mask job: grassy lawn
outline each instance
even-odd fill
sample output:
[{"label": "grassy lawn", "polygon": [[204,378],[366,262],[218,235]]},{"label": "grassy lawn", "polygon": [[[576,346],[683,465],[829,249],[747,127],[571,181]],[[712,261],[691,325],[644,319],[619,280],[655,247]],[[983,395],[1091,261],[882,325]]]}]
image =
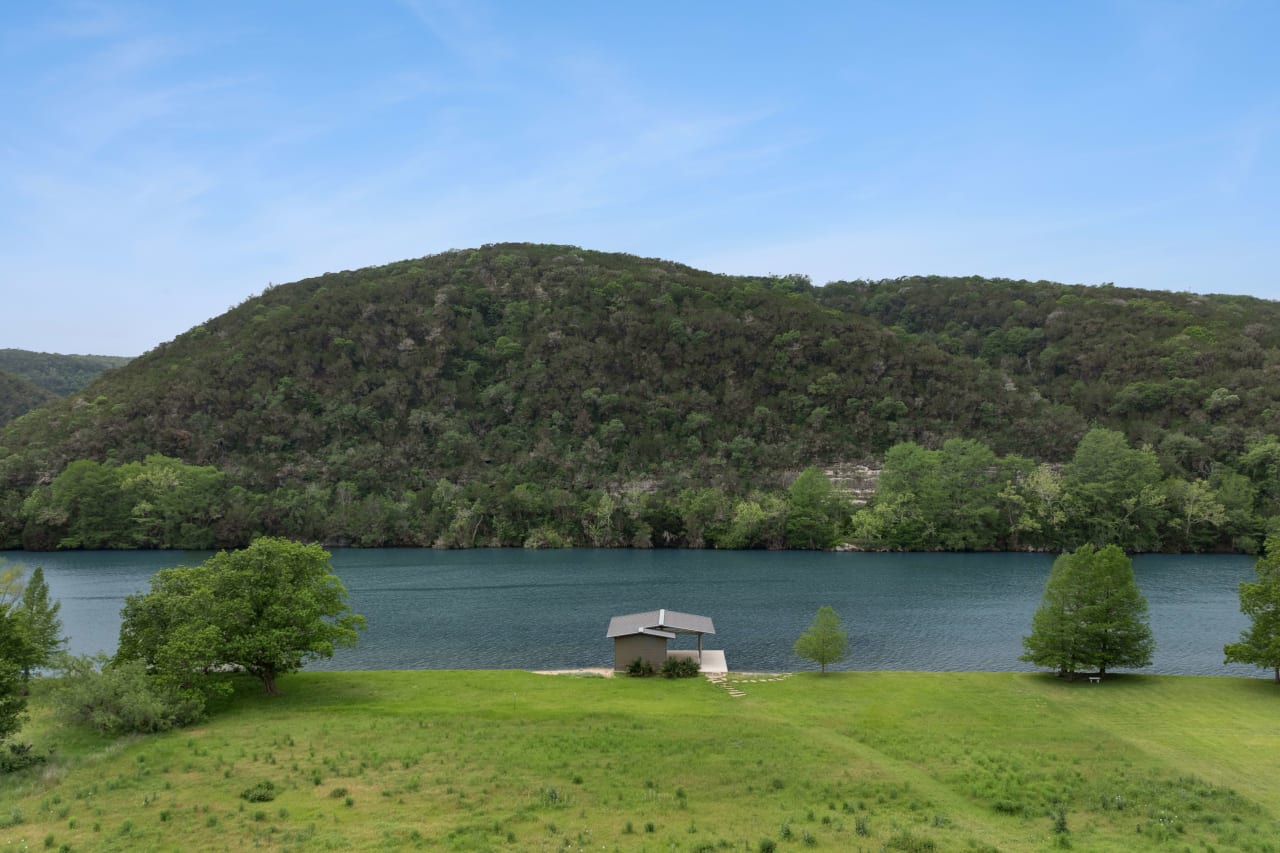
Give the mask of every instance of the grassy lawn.
[{"label": "grassy lawn", "polygon": [[[583,678],[506,671],[305,673],[281,680],[285,696],[269,700],[246,681],[231,704],[201,727],[165,735],[110,741],[51,721],[38,686],[24,738],[58,750],[52,764],[0,779],[0,849],[140,850],[331,849],[758,851],[774,841],[777,850],[1219,850],[1280,851],[1280,689],[1263,680],[1118,676],[1097,687],[1022,674],[878,673],[801,674],[782,681],[741,681],[741,699],[701,679],[683,681]],[[275,799],[252,802],[241,795],[269,781]]]}]

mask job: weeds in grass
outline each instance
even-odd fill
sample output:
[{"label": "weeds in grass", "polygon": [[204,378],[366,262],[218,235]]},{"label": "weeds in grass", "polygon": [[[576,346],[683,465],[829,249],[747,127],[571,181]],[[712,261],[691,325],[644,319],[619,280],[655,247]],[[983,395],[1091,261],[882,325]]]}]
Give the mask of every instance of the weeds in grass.
[{"label": "weeds in grass", "polygon": [[885,844],[886,849],[900,851],[904,853],[934,853],[937,848],[936,844],[932,839],[916,836],[909,832],[903,832],[893,836]]}]

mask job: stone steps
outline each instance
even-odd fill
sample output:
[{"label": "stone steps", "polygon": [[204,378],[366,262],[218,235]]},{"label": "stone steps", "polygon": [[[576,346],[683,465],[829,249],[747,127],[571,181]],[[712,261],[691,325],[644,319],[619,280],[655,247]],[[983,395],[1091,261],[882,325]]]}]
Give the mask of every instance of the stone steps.
[{"label": "stone steps", "polygon": [[709,683],[724,689],[731,697],[738,698],[746,695],[744,691],[739,689],[738,685],[781,681],[790,677],[791,673],[784,673],[771,676],[747,678],[737,678],[730,680],[727,673],[708,673],[705,677]]}]

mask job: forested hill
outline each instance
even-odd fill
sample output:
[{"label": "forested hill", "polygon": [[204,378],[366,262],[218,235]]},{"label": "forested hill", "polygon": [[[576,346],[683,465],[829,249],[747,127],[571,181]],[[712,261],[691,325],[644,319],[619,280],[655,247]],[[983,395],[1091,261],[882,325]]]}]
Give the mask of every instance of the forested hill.
[{"label": "forested hill", "polygon": [[954,355],[979,360],[1090,422],[1122,430],[1134,444],[1147,444],[1190,471],[1207,474],[1212,463],[1231,460],[1253,436],[1280,431],[1280,303],[1250,297],[1145,291],[1111,286],[1087,287],[1038,282],[958,278],[920,277],[870,283],[835,283],[818,292],[823,303],[875,319]]},{"label": "forested hill", "polygon": [[0,427],[17,417],[33,409],[57,399],[57,395],[21,377],[0,369]]},{"label": "forested hill", "polygon": [[15,349],[0,349],[0,427],[27,411],[78,391],[103,372],[128,362],[129,358],[109,356],[52,354]]},{"label": "forested hill", "polygon": [[[21,417],[0,434],[0,537],[29,547],[233,543],[256,531],[359,544],[709,544],[689,503],[702,494],[720,499],[780,493],[806,465],[875,460],[901,441],[936,447],[956,436],[1036,460],[1066,462],[1091,424],[1113,425],[1191,469],[1235,461],[1256,439],[1277,431],[1277,304],[1257,300],[971,279],[910,279],[811,286],[804,277],[725,277],[665,261],[558,246],[498,245],[324,276],[275,287],[95,381],[79,395]],[[210,491],[183,520],[162,522],[155,482],[190,476]],[[115,525],[133,526],[123,539],[92,536]]]},{"label": "forested hill", "polygon": [[59,396],[65,396],[80,390],[105,371],[127,364],[131,359],[127,357],[95,355],[72,355],[37,352],[10,348],[0,350],[0,371],[5,371],[21,377]]}]

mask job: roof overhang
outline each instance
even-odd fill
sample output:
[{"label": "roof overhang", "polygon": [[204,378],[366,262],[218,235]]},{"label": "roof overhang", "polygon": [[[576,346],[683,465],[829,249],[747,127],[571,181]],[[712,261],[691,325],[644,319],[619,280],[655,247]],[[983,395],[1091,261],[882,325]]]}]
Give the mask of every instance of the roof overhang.
[{"label": "roof overhang", "polygon": [[669,634],[672,638],[677,634],[715,634],[713,621],[708,617],[662,609],[613,617],[610,621],[607,633],[608,638],[645,633]]}]

